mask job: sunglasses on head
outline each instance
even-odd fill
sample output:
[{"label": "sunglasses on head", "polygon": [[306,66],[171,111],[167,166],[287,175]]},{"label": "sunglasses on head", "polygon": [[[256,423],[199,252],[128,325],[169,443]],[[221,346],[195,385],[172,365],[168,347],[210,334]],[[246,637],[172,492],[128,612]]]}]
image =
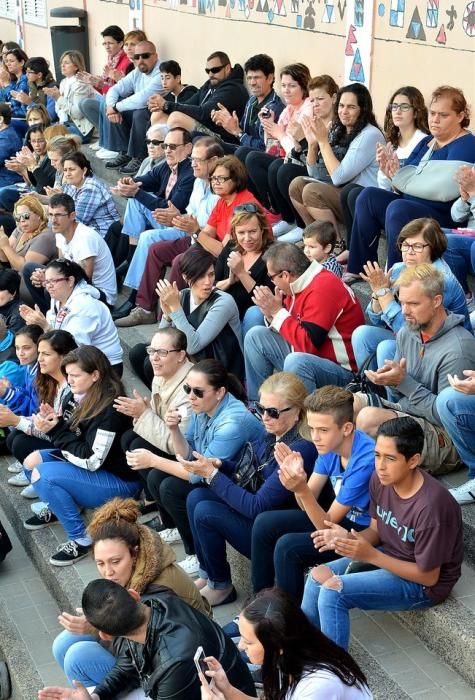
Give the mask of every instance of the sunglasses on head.
[{"label": "sunglasses on head", "polygon": [[134,60],[147,59],[151,57],[152,56],[152,52],[144,52],[142,53],[138,53],[134,54],[133,58]]},{"label": "sunglasses on head", "polygon": [[217,66],[208,68],[205,68],[205,72],[209,75],[209,74],[213,74],[213,75],[218,73],[226,66],[222,65],[221,66]]},{"label": "sunglasses on head", "polygon": [[147,137],[146,141],[146,145],[161,146],[163,146],[164,142],[164,141],[156,139],[148,139]]},{"label": "sunglasses on head", "polygon": [[255,403],[255,408],[258,414],[261,418],[267,412],[268,417],[272,419],[278,419],[282,413],[286,412],[292,409],[294,407],[290,407],[283,409],[278,409],[274,407],[265,407],[259,403]]},{"label": "sunglasses on head", "polygon": [[233,213],[235,214],[243,212],[250,213],[258,213],[259,211],[259,207],[253,203],[244,203],[239,205],[234,208]]},{"label": "sunglasses on head", "polygon": [[192,393],[199,399],[203,398],[205,394],[205,390],[200,388],[196,388],[192,387],[187,384],[183,384],[183,388],[184,392],[188,395]]}]

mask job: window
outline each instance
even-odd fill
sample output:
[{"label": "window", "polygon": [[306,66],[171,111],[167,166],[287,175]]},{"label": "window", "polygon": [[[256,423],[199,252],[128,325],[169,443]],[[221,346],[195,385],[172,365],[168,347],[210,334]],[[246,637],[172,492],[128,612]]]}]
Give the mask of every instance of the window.
[{"label": "window", "polygon": [[16,4],[15,0],[0,0],[0,17],[6,18],[8,19],[15,20],[16,14]]},{"label": "window", "polygon": [[[47,25],[47,11],[46,0],[23,0],[24,22],[46,27]],[[6,0],[6,2],[12,2],[12,0]],[[1,3],[4,0],[0,0]]]}]

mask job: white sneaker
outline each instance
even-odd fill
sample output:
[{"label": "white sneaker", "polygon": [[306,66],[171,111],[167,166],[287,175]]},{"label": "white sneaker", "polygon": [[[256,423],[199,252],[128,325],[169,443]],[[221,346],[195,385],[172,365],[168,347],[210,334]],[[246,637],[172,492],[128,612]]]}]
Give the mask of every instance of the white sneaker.
[{"label": "white sneaker", "polygon": [[8,466],[7,471],[14,474],[17,474],[23,471],[23,465],[18,461],[17,461],[13,464]]},{"label": "white sneaker", "polygon": [[451,494],[460,505],[471,504],[475,503],[475,478],[473,478],[456,488],[448,489]]},{"label": "white sneaker", "polygon": [[199,563],[196,555],[188,555],[185,559],[176,563],[184,572],[190,576],[196,576],[199,572]]},{"label": "white sneaker", "polygon": [[160,538],[165,542],[169,544],[177,543],[181,541],[181,537],[177,528],[169,528],[159,532]]},{"label": "white sneaker", "polygon": [[295,228],[295,222],[291,223],[287,222],[283,220],[272,226],[272,230],[275,237],[279,237]]},{"label": "white sneaker", "polygon": [[35,515],[39,515],[40,513],[46,509],[48,509],[48,505],[46,502],[38,501],[36,502],[31,504],[30,506],[31,510]]},{"label": "white sneaker", "polygon": [[89,145],[89,148],[94,151],[97,151],[102,148],[101,147],[98,140],[94,143]]},{"label": "white sneaker", "polygon": [[32,484],[30,484],[23,489],[22,489],[21,494],[24,498],[31,499],[35,499],[39,497],[37,495]]},{"label": "white sneaker", "polygon": [[25,487],[29,485],[30,483],[23,471],[22,471],[13,476],[8,479],[8,484],[19,487]]},{"label": "white sneaker", "polygon": [[279,242],[296,243],[302,240],[303,233],[303,229],[295,225],[291,230],[284,234],[279,237]]},{"label": "white sneaker", "polygon": [[100,148],[96,153],[96,156],[101,159],[108,160],[112,160],[116,158],[119,154],[118,152],[112,151],[104,148]]}]

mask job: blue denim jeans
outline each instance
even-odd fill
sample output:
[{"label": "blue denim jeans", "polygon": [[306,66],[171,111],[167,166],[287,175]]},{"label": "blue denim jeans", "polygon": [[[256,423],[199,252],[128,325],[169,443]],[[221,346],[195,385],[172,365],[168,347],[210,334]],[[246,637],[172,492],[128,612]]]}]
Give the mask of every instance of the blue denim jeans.
[{"label": "blue denim jeans", "polygon": [[164,229],[163,225],[154,220],[151,210],[146,207],[137,200],[133,198],[129,198],[127,202],[122,232],[123,234],[133,238],[139,238],[143,232],[151,228],[156,229]]},{"label": "blue denim jeans", "polygon": [[434,602],[425,594],[425,587],[397,576],[384,569],[355,573],[345,575],[344,572],[352,560],[346,557],[326,564],[338,578],[336,589],[318,584],[310,574],[305,585],[302,608],[308,619],[328,637],[348,651],[350,629],[349,610],[355,608],[365,610],[400,611],[422,609],[433,606]]},{"label": "blue denim jeans", "polygon": [[244,353],[246,380],[248,397],[250,401],[257,401],[259,393],[259,388],[265,379],[275,371],[282,371],[286,357],[291,351],[291,346],[283,337],[266,327],[257,326],[249,329],[244,339]]},{"label": "blue denim jeans", "polygon": [[[357,328],[353,332],[351,340],[357,366],[360,368],[369,355],[377,350],[377,359],[370,364],[370,369],[375,370],[383,365],[385,357],[380,358],[379,346],[383,341],[395,339],[394,333],[389,329],[384,327],[363,325]],[[379,362],[382,358],[382,364]]]},{"label": "blue denim jeans", "polygon": [[444,260],[449,266],[463,288],[466,294],[469,290],[467,279],[467,274],[473,274],[475,267],[475,237],[453,234],[447,230],[443,230],[446,233],[448,246],[443,256]]},{"label": "blue denim jeans", "polygon": [[209,588],[223,589],[231,586],[231,572],[226,556],[226,542],[230,543],[235,549],[248,558],[251,559],[251,536],[253,521],[234,510],[208,488],[197,488],[190,493],[187,498],[187,511],[200,568],[199,573],[201,577],[208,579]]},{"label": "blue denim jeans", "polygon": [[117,661],[116,657],[100,645],[96,638],[90,635],[76,635],[64,630],[54,640],[52,650],[54,658],[68,679],[69,683],[76,679],[87,687],[98,685],[112,669]]},{"label": "blue denim jeans", "polygon": [[133,289],[138,289],[143,275],[147,259],[148,251],[152,243],[162,241],[172,241],[186,236],[187,234],[175,228],[168,228],[156,223],[156,228],[149,230],[145,230],[139,237],[137,246],[128,269],[124,284]]},{"label": "blue denim jeans", "polygon": [[286,357],[283,367],[284,371],[295,373],[302,381],[305,385],[309,393],[317,389],[330,384],[340,386],[345,386],[353,377],[353,372],[330,360],[319,357],[308,353],[294,352]]},{"label": "blue denim jeans", "polygon": [[35,478],[35,469],[32,473],[31,481],[37,494],[41,500],[47,503],[50,509],[58,518],[65,530],[69,540],[76,540],[86,537],[86,526],[80,514],[79,507],[96,508],[114,497],[129,498],[138,493],[142,486],[141,481],[126,481],[103,469],[93,472],[78,467],[63,458],[59,458],[60,452],[56,450],[40,450],[42,461],[36,468],[40,478]]},{"label": "blue denim jeans", "polygon": [[468,479],[475,478],[475,395],[466,395],[450,387],[446,387],[437,397],[436,406],[443,426],[449,435],[460,457],[468,468]]},{"label": "blue denim jeans", "polygon": [[242,336],[244,338],[250,329],[256,326],[265,326],[264,316],[261,310],[256,306],[252,306],[247,309],[241,322]]}]

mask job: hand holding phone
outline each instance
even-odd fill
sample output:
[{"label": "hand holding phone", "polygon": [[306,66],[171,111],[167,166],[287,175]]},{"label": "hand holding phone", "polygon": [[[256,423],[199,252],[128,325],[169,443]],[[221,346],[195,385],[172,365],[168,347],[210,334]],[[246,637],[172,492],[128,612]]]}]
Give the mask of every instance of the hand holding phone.
[{"label": "hand holding phone", "polygon": [[202,646],[199,646],[196,651],[194,658],[194,662],[197,669],[198,674],[201,673],[206,677],[206,671],[208,671],[208,665],[205,661],[205,654]]}]

